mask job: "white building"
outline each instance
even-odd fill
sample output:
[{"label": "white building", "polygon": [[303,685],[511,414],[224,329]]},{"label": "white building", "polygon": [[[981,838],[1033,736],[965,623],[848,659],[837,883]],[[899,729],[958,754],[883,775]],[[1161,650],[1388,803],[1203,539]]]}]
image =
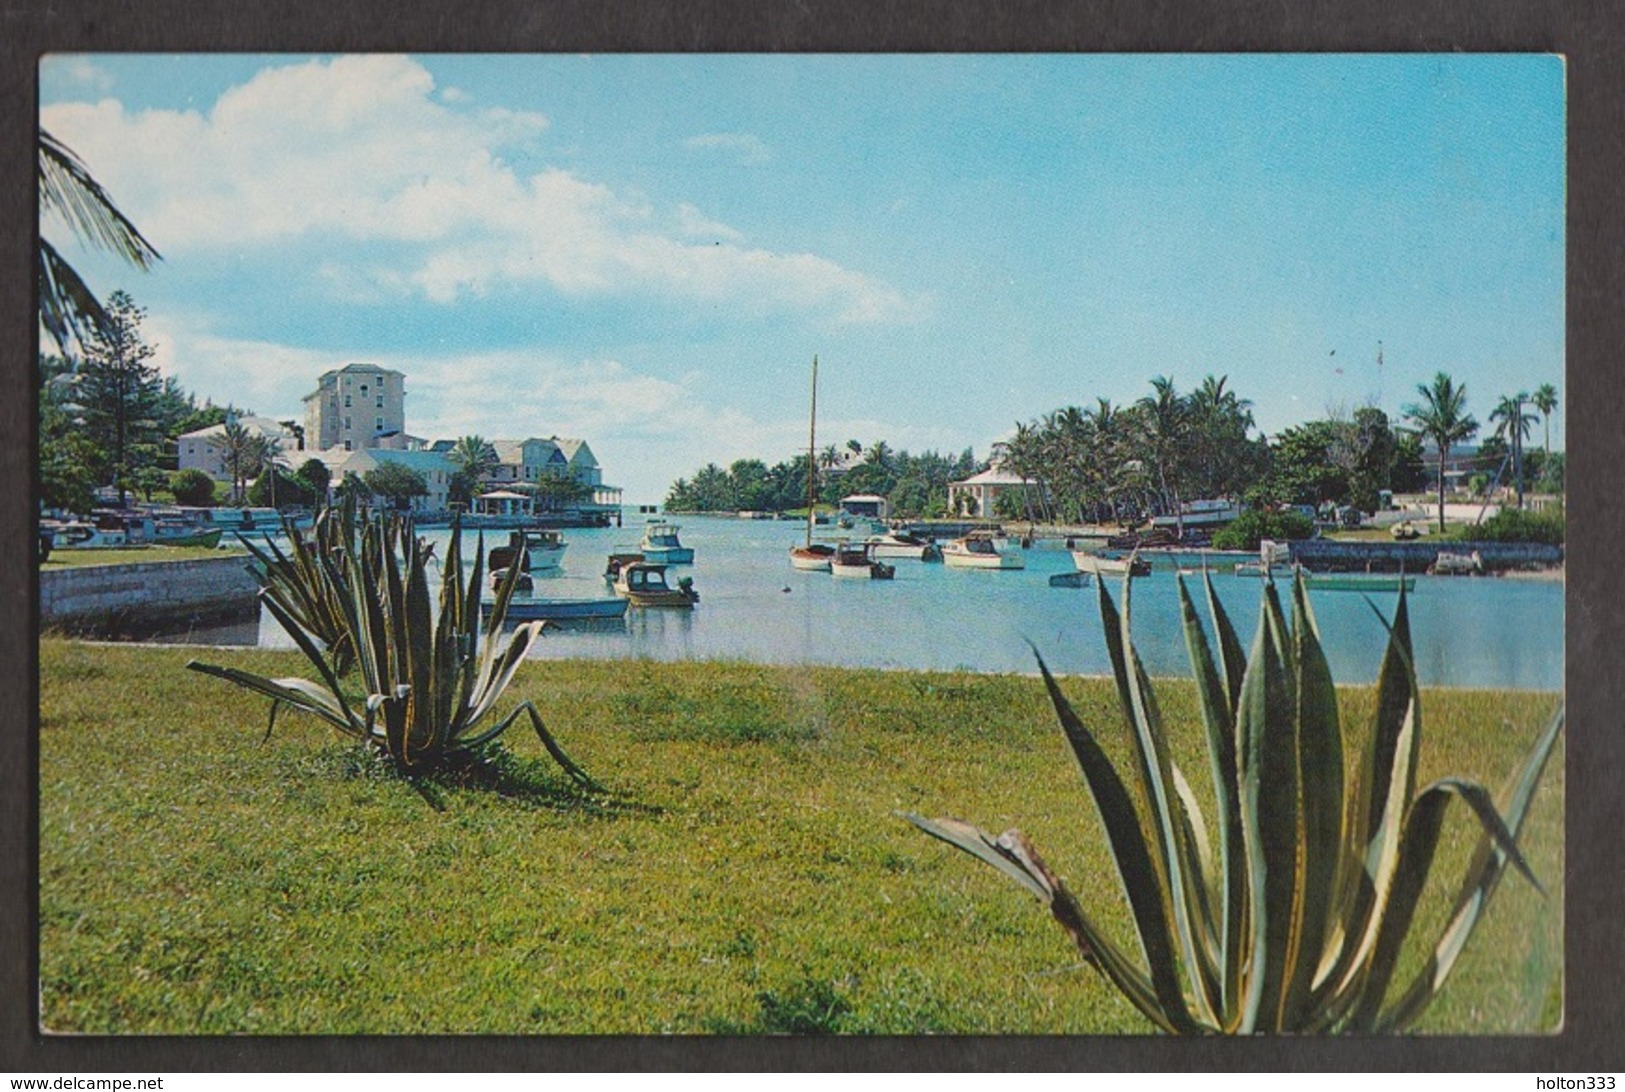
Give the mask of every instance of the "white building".
[{"label": "white building", "polygon": [[353,475],[359,478],[387,463],[402,465],[421,474],[428,491],[426,496],[412,499],[412,509],[422,511],[444,511],[449,507],[451,478],[457,468],[445,455],[430,451],[373,448],[345,451],[341,447],[320,453],[317,457],[327,465],[331,475],[331,488],[337,489],[346,475]]},{"label": "white building", "polygon": [[348,451],[370,448],[403,449],[414,446],[405,432],[404,395],[404,374],[372,364],[352,363],[320,375],[317,390],[304,397],[306,442],[310,448],[320,451],[336,448]]},{"label": "white building", "polygon": [[[231,482],[232,475],[225,465],[224,423],[180,435],[177,439],[177,469],[200,469],[216,481]],[[276,420],[251,415],[234,418],[237,424],[250,431],[273,440],[279,449],[282,464],[296,469],[295,455],[302,457],[303,445],[297,434]]]},{"label": "white building", "polygon": [[1005,470],[997,463],[988,469],[961,481],[950,483],[948,487],[948,505],[950,512],[973,517],[992,518],[995,514],[998,497],[1011,488],[1023,488],[1038,489],[1038,483]]}]

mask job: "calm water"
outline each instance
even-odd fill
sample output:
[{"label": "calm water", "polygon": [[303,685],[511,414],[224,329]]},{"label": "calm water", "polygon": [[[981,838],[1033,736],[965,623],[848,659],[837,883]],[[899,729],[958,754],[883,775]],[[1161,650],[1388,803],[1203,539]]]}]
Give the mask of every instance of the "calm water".
[{"label": "calm water", "polygon": [[[899,560],[895,581],[841,580],[791,569],[785,552],[804,532],[794,523],[692,517],[681,521],[683,542],[697,549],[694,565],[673,567],[670,576],[691,575],[702,599],[694,611],[631,610],[624,621],[581,628],[550,627],[532,655],[541,658],[733,659],[782,664],[811,663],[862,667],[1028,672],[1036,670],[1028,642],[1035,644],[1055,671],[1088,674],[1110,673],[1093,589],[1051,588],[1047,576],[1073,567],[1065,550],[1041,547],[1025,551],[1027,568],[1019,571],[977,571]],[[1559,690],[1563,683],[1563,587],[1556,581],[1419,577],[1410,601],[1418,667],[1424,685]],[[1386,633],[1361,592],[1317,591],[1310,598],[1338,681],[1373,681]],[[1161,570],[1135,582],[1133,606],[1137,647],[1152,674],[1188,675],[1173,573]],[[571,529],[561,571],[536,576],[537,597],[596,598],[611,595],[600,574],[611,549],[635,549],[642,523],[631,518],[623,529]],[[1259,607],[1259,581],[1232,576],[1226,564],[1213,580],[1245,644],[1250,642]],[[187,637],[282,647],[291,644],[268,616],[259,625]],[[1370,596],[1391,617],[1395,595]],[[449,530],[425,531],[444,550]],[[464,556],[473,558],[473,535],[465,533]]]}]

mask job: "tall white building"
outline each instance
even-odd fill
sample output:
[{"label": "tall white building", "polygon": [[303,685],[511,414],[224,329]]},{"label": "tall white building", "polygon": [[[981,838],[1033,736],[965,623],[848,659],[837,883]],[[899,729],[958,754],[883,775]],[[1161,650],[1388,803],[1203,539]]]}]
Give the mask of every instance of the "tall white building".
[{"label": "tall white building", "polygon": [[402,448],[406,446],[404,404],[404,373],[371,364],[353,363],[321,374],[316,391],[304,397],[306,441],[307,447],[320,451],[336,448],[351,451],[372,448]]}]

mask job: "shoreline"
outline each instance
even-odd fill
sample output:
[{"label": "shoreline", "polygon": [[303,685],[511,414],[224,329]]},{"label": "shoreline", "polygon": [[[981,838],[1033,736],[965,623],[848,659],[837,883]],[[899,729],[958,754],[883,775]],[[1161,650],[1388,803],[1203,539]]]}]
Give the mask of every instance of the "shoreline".
[{"label": "shoreline", "polygon": [[[584,656],[563,658],[527,658],[525,664],[578,666],[587,669],[630,663],[675,669],[691,666],[751,668],[771,672],[843,672],[855,674],[874,673],[891,676],[1041,679],[1040,671],[914,668],[897,666],[859,666],[819,663],[784,664],[723,657],[692,659],[653,659],[645,657]],[[41,633],[39,639],[90,647],[150,651],[201,651],[226,654],[263,653],[292,656],[302,665],[310,662],[294,648],[265,648],[255,645],[166,642],[77,637],[61,633]],[[1461,694],[1484,693],[1562,696],[1564,688],[1540,688],[1422,684],[1420,690]],[[1051,671],[1054,678],[1099,682],[1114,680],[1110,673]],[[1191,683],[1190,675],[1153,673],[1147,676],[1155,683]],[[1334,683],[1340,689],[1371,688],[1377,684],[1375,680]]]}]

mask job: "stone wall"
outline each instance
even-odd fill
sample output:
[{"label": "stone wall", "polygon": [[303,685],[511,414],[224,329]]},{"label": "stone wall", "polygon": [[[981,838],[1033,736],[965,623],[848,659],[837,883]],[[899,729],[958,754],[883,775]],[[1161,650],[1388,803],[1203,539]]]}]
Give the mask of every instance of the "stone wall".
[{"label": "stone wall", "polygon": [[1469,554],[1479,552],[1487,571],[1546,568],[1563,564],[1563,547],[1526,543],[1422,541],[1396,542],[1340,542],[1313,538],[1289,543],[1293,561],[1313,571],[1400,571],[1422,573],[1433,565],[1439,553]]},{"label": "stone wall", "polygon": [[144,635],[171,627],[251,619],[258,616],[257,584],[248,570],[249,557],[239,554],[217,558],[95,566],[77,566],[39,572],[40,625],[43,630]]}]

